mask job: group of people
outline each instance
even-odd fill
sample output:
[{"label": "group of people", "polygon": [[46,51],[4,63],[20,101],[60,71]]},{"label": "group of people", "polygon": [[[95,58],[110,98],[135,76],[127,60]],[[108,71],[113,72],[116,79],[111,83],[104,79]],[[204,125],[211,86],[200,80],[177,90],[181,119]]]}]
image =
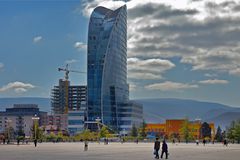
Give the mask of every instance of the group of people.
[{"label": "group of people", "polygon": [[[159,138],[156,138],[156,140],[154,144],[154,154],[156,159],[159,159],[159,152],[161,144],[160,143]],[[162,143],[161,160],[163,158],[164,152],[165,154],[166,159],[168,159],[168,153],[169,155],[168,150],[168,146],[165,140],[164,139]]]}]

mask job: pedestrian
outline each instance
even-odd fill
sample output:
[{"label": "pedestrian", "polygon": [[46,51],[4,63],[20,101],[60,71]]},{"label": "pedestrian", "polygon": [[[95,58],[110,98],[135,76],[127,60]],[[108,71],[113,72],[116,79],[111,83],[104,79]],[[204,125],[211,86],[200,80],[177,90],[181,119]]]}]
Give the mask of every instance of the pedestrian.
[{"label": "pedestrian", "polygon": [[37,139],[34,139],[34,144],[36,148],[37,145]]},{"label": "pedestrian", "polygon": [[19,137],[17,140],[17,145],[19,145],[20,141]]},{"label": "pedestrian", "polygon": [[172,143],[175,144],[175,139],[174,140],[173,138]]},{"label": "pedestrian", "polygon": [[196,143],[196,145],[199,145],[199,140],[197,138]]},{"label": "pedestrian", "polygon": [[136,139],[136,143],[137,145],[139,141],[137,140],[139,139]]},{"label": "pedestrian", "polygon": [[154,150],[155,158],[158,159],[159,159],[159,155],[160,143],[159,138],[156,138],[156,140],[154,144]]},{"label": "pedestrian", "polygon": [[162,146],[161,160],[163,157],[164,152],[165,154],[166,159],[168,159],[168,147],[166,142],[164,139]]},{"label": "pedestrian", "polygon": [[84,151],[87,151],[88,149],[88,143],[85,139],[84,144]]},{"label": "pedestrian", "polygon": [[205,147],[206,142],[205,138],[204,140],[203,138],[203,144]]},{"label": "pedestrian", "polygon": [[227,148],[228,144],[228,143],[226,139],[224,139],[224,146],[226,146]]},{"label": "pedestrian", "polygon": [[212,144],[216,143],[215,142],[214,138],[212,141]]}]

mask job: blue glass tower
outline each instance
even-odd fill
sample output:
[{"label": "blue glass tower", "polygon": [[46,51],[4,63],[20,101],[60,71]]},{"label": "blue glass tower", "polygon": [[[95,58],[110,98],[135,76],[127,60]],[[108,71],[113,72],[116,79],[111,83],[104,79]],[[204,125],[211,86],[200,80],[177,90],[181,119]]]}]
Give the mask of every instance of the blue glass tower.
[{"label": "blue glass tower", "polygon": [[94,121],[98,117],[100,118],[102,123],[110,127],[115,130],[118,130],[119,126],[118,108],[120,107],[120,104],[127,102],[129,99],[129,87],[127,83],[127,16],[126,5],[121,7],[114,11],[100,6],[100,7],[95,8],[91,15],[89,24],[88,39],[88,71],[87,75],[88,91],[88,121]]}]

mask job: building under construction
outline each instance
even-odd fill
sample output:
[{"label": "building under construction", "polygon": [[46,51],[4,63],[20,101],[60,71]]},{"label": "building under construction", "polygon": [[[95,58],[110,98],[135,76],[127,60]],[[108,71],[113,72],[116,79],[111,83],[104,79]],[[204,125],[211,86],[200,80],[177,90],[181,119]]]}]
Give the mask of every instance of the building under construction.
[{"label": "building under construction", "polygon": [[86,107],[87,97],[87,86],[83,86],[75,85],[71,86],[70,83],[70,82],[71,81],[59,79],[59,84],[52,89],[51,96],[51,102],[52,110],[54,114],[67,114],[69,110],[70,111],[78,111]]}]

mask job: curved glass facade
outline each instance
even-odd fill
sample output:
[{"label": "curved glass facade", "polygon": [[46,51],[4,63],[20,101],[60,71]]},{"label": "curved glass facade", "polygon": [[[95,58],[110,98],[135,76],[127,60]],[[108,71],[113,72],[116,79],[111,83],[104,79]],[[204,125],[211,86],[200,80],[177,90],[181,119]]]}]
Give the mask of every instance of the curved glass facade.
[{"label": "curved glass facade", "polygon": [[127,15],[126,6],[123,6],[114,11],[103,7],[98,7],[94,9],[90,18],[88,36],[88,72],[87,76],[88,90],[88,121],[94,121],[98,116],[101,120],[101,122],[117,131],[119,124],[118,112],[120,104],[127,102],[129,99],[129,87],[127,83]]}]

